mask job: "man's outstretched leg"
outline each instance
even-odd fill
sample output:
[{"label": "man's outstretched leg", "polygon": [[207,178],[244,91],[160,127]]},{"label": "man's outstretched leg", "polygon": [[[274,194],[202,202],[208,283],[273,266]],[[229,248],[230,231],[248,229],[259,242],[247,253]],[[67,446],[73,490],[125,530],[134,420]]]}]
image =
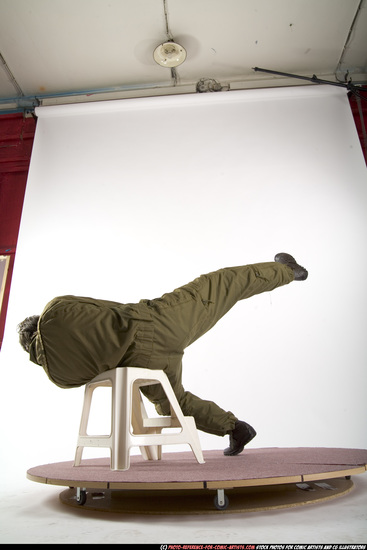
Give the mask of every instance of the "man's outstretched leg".
[{"label": "man's outstretched leg", "polygon": [[[229,433],[230,441],[229,447],[224,450],[224,456],[234,456],[242,452],[244,448],[256,435],[255,429],[244,421],[237,420],[234,429]],[[274,259],[275,261],[282,264],[292,269],[294,276],[294,280],[299,281],[307,280],[308,274],[306,269],[297,264],[296,260],[290,255],[286,253],[277,253]]]},{"label": "man's outstretched leg", "polygon": [[[255,295],[272,290],[296,280],[305,280],[308,272],[296,263],[293,257],[285,253],[275,255],[275,261],[222,269],[199,277],[193,281],[158,299],[146,301],[153,315],[155,328],[154,349],[151,359],[150,368],[163,368],[168,376],[181,405],[189,415],[194,416],[201,429],[209,433],[223,434],[228,433],[230,437],[230,447],[223,452],[227,455],[235,455],[241,453],[244,447],[256,434],[255,430],[246,423],[235,418],[233,414],[218,409],[217,404],[212,404],[215,414],[208,414],[208,403],[183,390],[181,382],[181,369],[177,368],[178,362],[171,360],[177,354],[183,354],[183,350],[213,327],[237,302]],[[160,401],[162,397],[158,395],[154,401]],[[164,408],[164,399],[161,404]]]},{"label": "man's outstretched leg", "polygon": [[267,292],[296,280],[305,280],[308,275],[307,270],[299,265],[291,255],[284,253],[277,253],[273,262],[252,264],[236,267],[225,268],[200,276],[191,283],[180,288],[190,290],[198,294],[197,304],[205,306],[207,315],[203,321],[192,326],[192,319],[188,319],[191,324],[191,330],[184,347],[187,347],[213,327],[237,302],[262,293]]}]

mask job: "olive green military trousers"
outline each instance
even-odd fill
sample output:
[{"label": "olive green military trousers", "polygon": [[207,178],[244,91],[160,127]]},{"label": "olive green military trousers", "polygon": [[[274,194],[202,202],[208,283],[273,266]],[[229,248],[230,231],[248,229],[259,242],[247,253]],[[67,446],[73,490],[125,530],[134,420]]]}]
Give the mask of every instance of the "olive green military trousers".
[{"label": "olive green military trousers", "polygon": [[[264,292],[271,291],[294,280],[294,274],[291,268],[276,262],[269,262],[221,269],[201,276],[189,283],[157,299],[140,301],[140,305],[149,309],[153,322],[153,342],[150,358],[147,367],[153,369],[163,369],[169,379],[184,415],[194,417],[198,429],[208,433],[223,436],[234,428],[237,418],[232,412],[224,410],[213,402],[201,399],[182,387],[182,359],[185,348],[207,332],[239,301]],[[141,388],[143,392],[150,401],[154,403],[159,414],[170,415],[169,403],[160,385]]]}]

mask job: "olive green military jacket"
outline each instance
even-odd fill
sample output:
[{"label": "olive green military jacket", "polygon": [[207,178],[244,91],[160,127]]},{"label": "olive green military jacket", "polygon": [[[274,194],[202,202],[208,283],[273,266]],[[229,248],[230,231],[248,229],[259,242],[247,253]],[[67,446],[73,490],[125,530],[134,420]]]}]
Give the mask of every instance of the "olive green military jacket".
[{"label": "olive green military jacket", "polygon": [[153,325],[151,317],[144,304],[127,304],[84,297],[62,296],[54,299],[47,304],[39,319],[38,330],[30,345],[30,360],[43,367],[51,381],[63,388],[82,386],[100,373],[123,364],[125,358],[129,356],[129,350],[134,349],[134,358],[138,357],[139,367],[148,366],[153,337]]}]

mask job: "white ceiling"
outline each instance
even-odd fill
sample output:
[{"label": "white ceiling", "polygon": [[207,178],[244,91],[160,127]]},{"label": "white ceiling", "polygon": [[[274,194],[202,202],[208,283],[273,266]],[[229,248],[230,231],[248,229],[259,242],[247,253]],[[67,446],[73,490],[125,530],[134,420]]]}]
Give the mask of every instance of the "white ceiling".
[{"label": "white ceiling", "polygon": [[[200,79],[214,79],[221,87],[233,89],[304,84],[306,81],[254,71],[255,66],[272,70],[335,81],[345,81],[345,74],[356,84],[367,83],[367,0],[0,0],[0,111],[38,104],[72,103],[82,101],[194,92]],[[153,59],[153,49],[168,38],[178,42],[187,50],[187,60],[174,70],[157,65]]]}]

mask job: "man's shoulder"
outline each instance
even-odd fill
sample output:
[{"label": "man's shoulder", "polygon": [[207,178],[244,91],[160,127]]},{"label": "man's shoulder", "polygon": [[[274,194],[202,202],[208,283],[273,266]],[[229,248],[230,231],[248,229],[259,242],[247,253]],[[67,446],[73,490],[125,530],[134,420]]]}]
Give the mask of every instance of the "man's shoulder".
[{"label": "man's shoulder", "polygon": [[42,315],[46,312],[54,308],[54,307],[66,305],[66,304],[80,301],[80,297],[75,296],[71,295],[66,295],[64,296],[58,296],[50,300],[46,305],[43,311]]},{"label": "man's shoulder", "polygon": [[72,295],[65,295],[61,296],[58,296],[49,301],[44,309],[47,310],[55,306],[81,303],[88,304],[101,304],[105,301],[89,297]]},{"label": "man's shoulder", "polygon": [[108,310],[113,311],[116,307],[120,308],[124,308],[126,304],[84,296],[66,295],[58,296],[49,301],[45,307],[41,315],[41,319],[45,320],[45,317],[52,317],[61,313],[83,311],[100,311],[100,312]]}]

